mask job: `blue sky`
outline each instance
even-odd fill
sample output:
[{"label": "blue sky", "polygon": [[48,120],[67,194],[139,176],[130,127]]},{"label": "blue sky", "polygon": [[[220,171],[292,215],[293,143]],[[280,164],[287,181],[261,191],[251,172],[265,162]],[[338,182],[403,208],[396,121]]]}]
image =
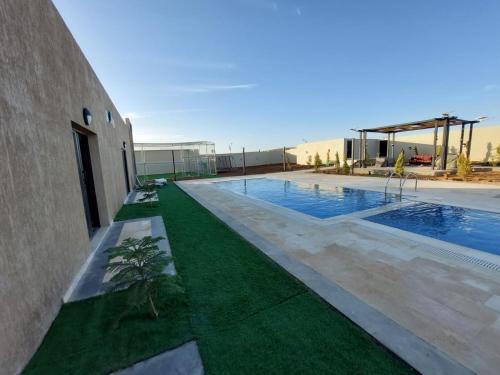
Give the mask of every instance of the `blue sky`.
[{"label": "blue sky", "polygon": [[231,142],[233,151],[245,146],[249,150],[295,145],[307,141],[350,136],[349,128],[374,126],[430,118],[447,111],[464,118],[490,117],[483,125],[500,124],[500,0],[355,1],[181,0],[53,0],[122,115],[131,117],[136,141],[175,142],[201,140],[215,140],[217,150],[224,153]]}]

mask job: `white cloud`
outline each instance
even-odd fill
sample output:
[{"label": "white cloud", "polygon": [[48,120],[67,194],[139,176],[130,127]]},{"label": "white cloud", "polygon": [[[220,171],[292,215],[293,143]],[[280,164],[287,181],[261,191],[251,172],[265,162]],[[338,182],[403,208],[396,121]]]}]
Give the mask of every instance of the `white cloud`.
[{"label": "white cloud", "polygon": [[253,89],[259,85],[252,83],[247,84],[220,85],[216,84],[186,85],[173,87],[174,92],[175,91],[189,93],[207,93],[221,91],[242,90],[246,90]]},{"label": "white cloud", "polygon": [[302,11],[301,7],[297,7],[296,6],[295,11],[298,16],[301,16],[302,15]]},{"label": "white cloud", "polygon": [[494,84],[488,84],[483,87],[483,91],[489,92],[492,91],[500,89],[500,85]]}]

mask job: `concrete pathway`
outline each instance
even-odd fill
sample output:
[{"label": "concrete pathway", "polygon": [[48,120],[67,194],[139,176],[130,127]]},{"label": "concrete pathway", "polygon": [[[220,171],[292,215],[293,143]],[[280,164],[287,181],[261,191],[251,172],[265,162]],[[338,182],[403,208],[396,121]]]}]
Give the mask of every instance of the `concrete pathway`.
[{"label": "concrete pathway", "polygon": [[[115,246],[119,244],[125,239],[130,237],[139,238],[146,236],[161,236],[166,238],[158,243],[159,248],[164,251],[170,256],[171,252],[163,220],[161,216],[116,222],[114,222],[110,227],[97,249],[87,268],[80,279],[72,293],[68,301],[74,301],[87,298],[105,293],[109,286],[109,280],[112,275],[103,268],[108,263],[108,258],[105,252],[107,248]],[[171,274],[175,274],[175,267],[172,261],[164,272]]]},{"label": "concrete pathway", "polygon": [[112,373],[114,375],[201,375],[204,373],[203,366],[199,353],[197,345],[194,340],[179,347],[138,363],[128,368]]}]

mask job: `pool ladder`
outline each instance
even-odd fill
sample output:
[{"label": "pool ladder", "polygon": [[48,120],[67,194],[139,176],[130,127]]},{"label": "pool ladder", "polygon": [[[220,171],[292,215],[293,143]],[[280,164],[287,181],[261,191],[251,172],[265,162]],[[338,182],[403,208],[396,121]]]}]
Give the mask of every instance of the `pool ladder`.
[{"label": "pool ladder", "polygon": [[418,177],[415,173],[411,172],[407,174],[403,179],[402,175],[396,172],[392,172],[389,176],[386,181],[384,193],[387,195],[387,190],[389,183],[393,176],[398,176],[399,178],[399,188],[400,193],[399,195],[401,199],[402,195],[402,191],[405,184],[408,178],[412,175],[414,176],[415,180],[415,185],[414,189],[415,193],[417,191],[418,181]]}]

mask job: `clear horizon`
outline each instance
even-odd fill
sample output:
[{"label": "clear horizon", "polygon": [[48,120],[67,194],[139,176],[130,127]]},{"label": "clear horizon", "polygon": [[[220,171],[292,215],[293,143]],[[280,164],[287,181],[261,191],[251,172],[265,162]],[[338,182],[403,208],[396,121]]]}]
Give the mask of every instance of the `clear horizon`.
[{"label": "clear horizon", "polygon": [[492,0],[475,3],[468,1],[425,1],[414,3],[396,1],[362,2],[297,1],[293,2],[260,0],[190,1],[148,1],[92,0],[86,1],[54,0],[55,4],[122,116],[132,119],[135,142],[175,142],[205,140],[214,141],[218,152],[227,152],[230,143],[234,152],[243,147],[253,150],[292,146],[303,142],[352,136],[351,128],[369,127],[432,118],[446,112],[467,119],[488,116],[482,127],[500,123],[500,48],[496,47],[500,38],[500,3]]}]

